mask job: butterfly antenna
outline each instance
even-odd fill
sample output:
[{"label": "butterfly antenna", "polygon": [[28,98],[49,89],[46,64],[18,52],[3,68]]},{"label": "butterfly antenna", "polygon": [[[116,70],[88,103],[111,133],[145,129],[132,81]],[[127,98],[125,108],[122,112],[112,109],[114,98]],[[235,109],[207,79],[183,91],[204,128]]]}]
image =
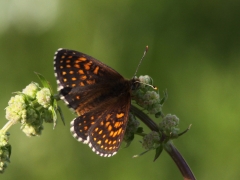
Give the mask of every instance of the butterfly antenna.
[{"label": "butterfly antenna", "polygon": [[140,65],[148,50],[148,46],[146,46],[145,50],[141,59],[138,65],[135,73],[134,76],[135,77],[139,68]]}]

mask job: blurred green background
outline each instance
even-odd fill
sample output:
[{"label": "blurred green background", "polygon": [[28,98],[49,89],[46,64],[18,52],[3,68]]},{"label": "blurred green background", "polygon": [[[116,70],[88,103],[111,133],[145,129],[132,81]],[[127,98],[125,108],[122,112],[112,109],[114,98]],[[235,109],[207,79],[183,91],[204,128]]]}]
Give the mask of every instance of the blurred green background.
[{"label": "blurred green background", "polygon": [[[132,78],[146,45],[150,46],[149,51],[140,68],[137,75],[150,75],[153,79],[161,94],[167,87],[169,98],[162,109],[164,113],[176,114],[181,119],[180,126],[182,131],[192,124],[191,131],[173,142],[185,158],[198,179],[238,179],[240,175],[239,169],[240,165],[239,127],[240,123],[239,103],[240,97],[240,50],[240,0],[221,1],[183,0],[163,1],[127,0],[117,1],[101,0],[97,1],[29,0],[0,0],[0,44],[1,64],[0,68],[1,96],[0,108],[2,112],[0,127],[6,123],[4,109],[13,92],[21,90],[32,81],[39,82],[33,71],[41,73],[48,79],[55,90],[56,84],[53,69],[53,54],[59,47],[77,50],[93,56],[112,67],[125,77]],[[12,153],[11,162],[1,178],[6,180],[19,179],[31,180],[58,179],[114,179],[118,180],[139,179],[182,179],[181,174],[171,158],[164,152],[157,161],[153,163],[154,151],[150,152],[139,158],[131,159],[133,155],[143,152],[138,137],[129,148],[123,148],[114,156],[110,158],[99,157],[92,152],[88,146],[77,142],[71,135],[69,129],[69,122],[74,118],[74,114],[68,110],[64,103],[60,103],[67,122],[65,127],[59,120],[56,130],[52,130],[51,124],[45,126],[42,136],[29,138],[19,130],[20,124],[16,125],[10,129],[10,142],[12,146]]]}]

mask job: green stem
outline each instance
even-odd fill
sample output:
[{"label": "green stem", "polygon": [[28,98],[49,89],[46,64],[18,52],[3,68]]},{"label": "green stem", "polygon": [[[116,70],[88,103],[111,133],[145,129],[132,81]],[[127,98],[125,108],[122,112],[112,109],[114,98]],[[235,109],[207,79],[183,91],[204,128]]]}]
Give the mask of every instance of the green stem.
[{"label": "green stem", "polygon": [[3,133],[6,133],[9,128],[14,124],[16,123],[13,121],[8,121],[1,130]]}]

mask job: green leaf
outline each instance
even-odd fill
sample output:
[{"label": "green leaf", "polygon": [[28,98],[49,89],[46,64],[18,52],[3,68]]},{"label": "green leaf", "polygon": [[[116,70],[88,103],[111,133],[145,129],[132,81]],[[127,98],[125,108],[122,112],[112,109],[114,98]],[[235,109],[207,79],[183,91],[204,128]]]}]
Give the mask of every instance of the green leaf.
[{"label": "green leaf", "polygon": [[144,133],[143,132],[143,127],[138,127],[135,133],[138,134]]},{"label": "green leaf", "polygon": [[44,87],[49,89],[51,93],[52,95],[53,93],[52,89],[49,83],[44,76],[43,76],[39,73],[35,72],[36,76],[37,75],[43,86]]},{"label": "green leaf", "polygon": [[49,107],[49,108],[51,111],[53,122],[53,129],[55,129],[57,122],[57,114],[55,108],[52,106]]},{"label": "green leaf", "polygon": [[163,150],[163,146],[161,145],[157,148],[156,149],[156,153],[153,161],[155,161],[161,154]]},{"label": "green leaf", "polygon": [[167,90],[165,90],[164,93],[164,97],[160,100],[160,104],[163,105],[166,100],[167,100],[168,96]]},{"label": "green leaf", "polygon": [[58,105],[57,110],[58,112],[64,125],[65,125],[65,122],[63,114],[61,109]]}]

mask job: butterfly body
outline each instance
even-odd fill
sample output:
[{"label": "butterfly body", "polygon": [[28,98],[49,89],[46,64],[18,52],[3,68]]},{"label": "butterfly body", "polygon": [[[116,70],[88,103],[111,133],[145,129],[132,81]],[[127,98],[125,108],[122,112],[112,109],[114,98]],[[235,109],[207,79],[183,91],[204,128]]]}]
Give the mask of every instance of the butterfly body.
[{"label": "butterfly body", "polygon": [[123,138],[127,124],[131,101],[131,91],[138,86],[138,81],[135,79],[128,80],[122,77],[118,72],[92,57],[80,52],[64,49],[60,49],[55,53],[54,64],[55,75],[57,79],[58,87],[61,97],[70,108],[74,109],[78,116],[71,123],[71,131],[74,137],[78,140],[89,145],[95,153],[104,156],[112,156],[117,152],[123,139]]}]

